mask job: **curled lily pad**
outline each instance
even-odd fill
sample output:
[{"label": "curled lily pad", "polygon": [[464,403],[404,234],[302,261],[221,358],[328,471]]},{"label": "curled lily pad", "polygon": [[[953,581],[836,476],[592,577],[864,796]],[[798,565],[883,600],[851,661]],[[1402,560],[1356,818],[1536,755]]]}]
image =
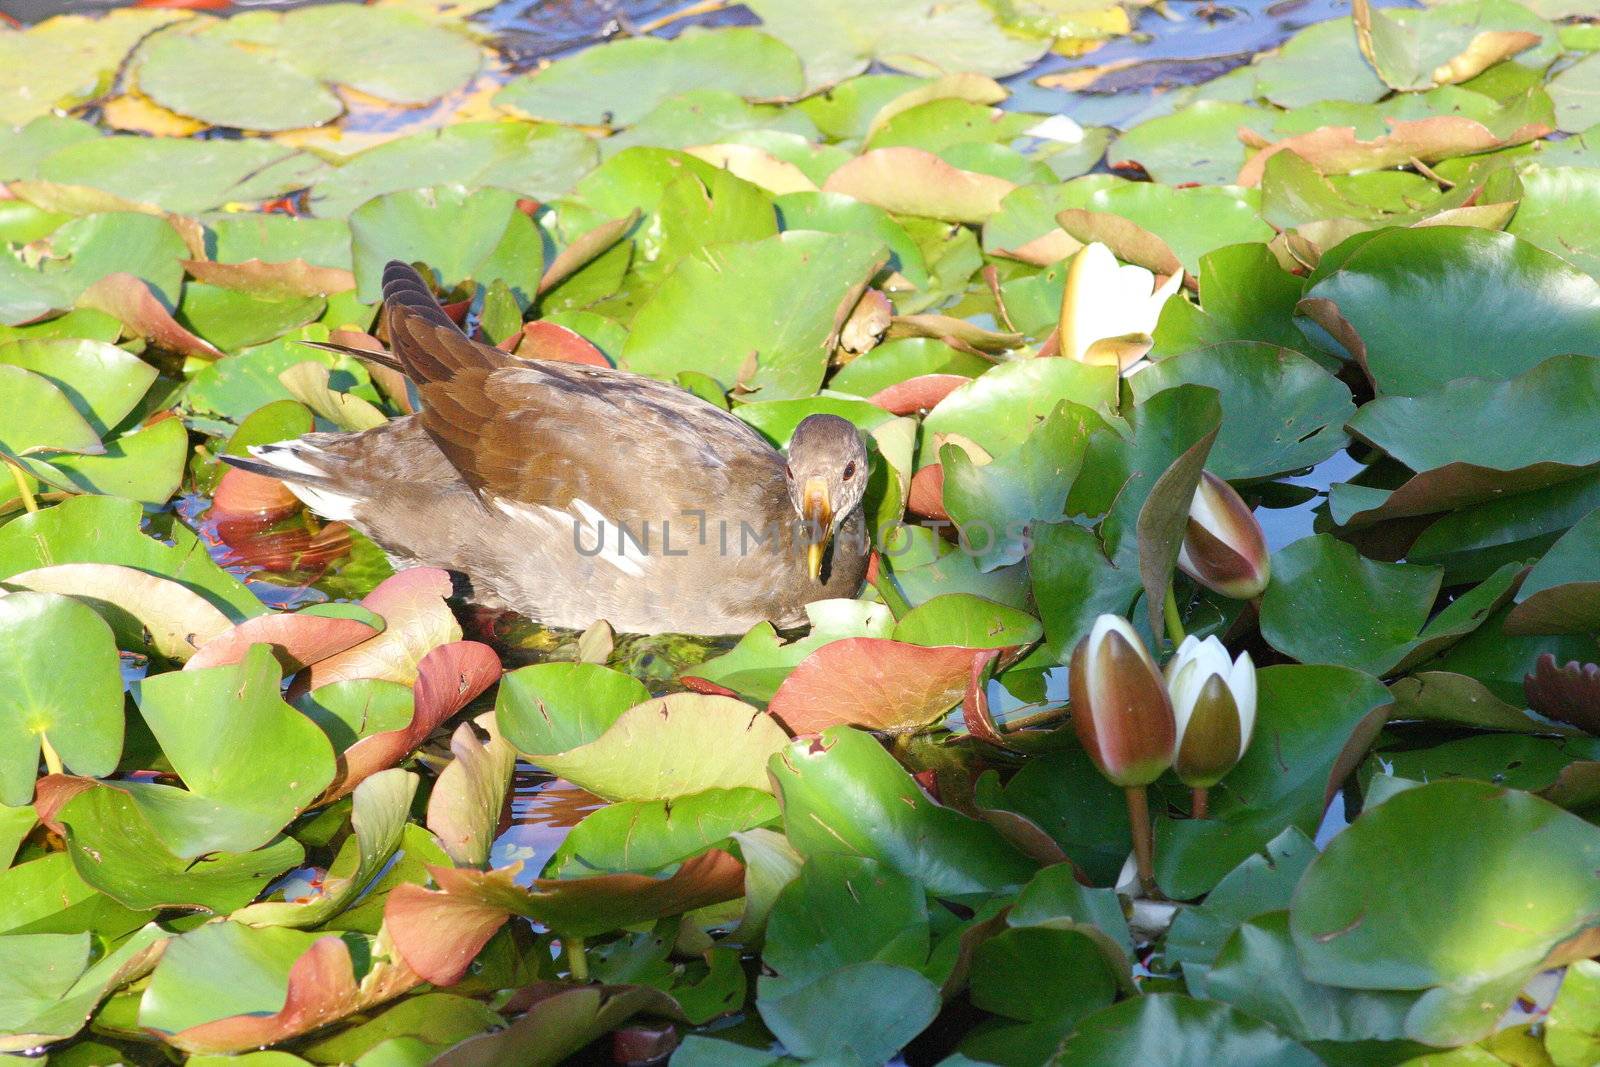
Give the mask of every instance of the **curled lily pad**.
[{"label": "curled lily pad", "polygon": [[386,940],[350,935],[363,954],[359,978],[350,945],[339,935],[321,935],[283,928],[257,928],[226,922],[201,926],[170,943],[138,1004],[140,1025],[159,1033],[174,1046],[192,1052],[229,1052],[277,1043],[358,1011],[386,1002],[418,984],[421,979],[400,960]]},{"label": "curled lily pad", "polygon": [[1587,516],[1559,539],[1531,570],[1516,593],[1516,604],[1505,622],[1509,633],[1588,633],[1600,628],[1600,575],[1596,575],[1595,564],[1600,552],[1600,510]]},{"label": "curled lily pad", "polygon": [[573,879],[537,879],[527,888],[515,882],[516,866],[487,872],[465,869],[429,868],[439,889],[429,890],[414,884],[400,885],[390,894],[385,911],[386,927],[407,964],[432,984],[447,986],[459,981],[476,955],[511,914],[525,915],[569,937],[581,937],[680,913],[738,897],[743,891],[743,866],[727,852],[713,849],[685,862],[670,877],[658,878],[635,874],[615,874]]},{"label": "curled lily pad", "polygon": [[231,627],[228,617],[199,594],[174,581],[130,567],[104,563],[68,563],[16,573],[3,581],[9,586],[69,596],[88,605],[110,623],[121,648],[151,650],[178,661],[188,661],[201,647],[221,637]]},{"label": "curled lily pad", "polygon": [[365,733],[341,753],[339,771],[321,799],[326,802],[347,794],[366,778],[393,765],[415,750],[436,728],[500,678],[500,663],[490,647],[473,641],[456,641],[436,646],[422,656],[416,667],[409,708],[397,707],[399,724],[377,732]]},{"label": "curled lily pad", "polygon": [[776,801],[768,792],[743,787],[735,789],[712,789],[666,801],[630,801],[607,805],[589,814],[572,829],[550,861],[546,874],[556,877],[582,877],[597,873],[656,873],[713,847],[723,847],[730,837],[775,821],[780,813]]},{"label": "curled lily pad", "polygon": [[309,677],[310,688],[355,678],[379,678],[411,684],[419,678],[421,662],[433,649],[461,640],[461,629],[445,599],[452,594],[452,581],[445,571],[429,568],[410,568],[383,581],[362,602],[362,606],[384,620],[384,631],[342,652],[317,661]]},{"label": "curled lily pad", "polygon": [[[451,738],[452,762],[442,770],[429,797],[426,822],[453,861],[462,866],[483,866],[487,863],[516,761],[516,750],[502,738],[491,735],[487,743],[478,741],[471,724],[462,723]],[[486,715],[481,721],[490,722]]]},{"label": "curled lily pad", "polygon": [[1001,201],[1016,187],[1011,181],[954,167],[930,152],[912,147],[875,148],[834,171],[823,186],[823,192],[844,194],[897,214],[919,215],[962,222],[981,223],[999,210]]},{"label": "curled lily pad", "polygon": [[269,645],[287,673],[344,651],[375,636],[375,628],[364,621],[352,618],[280,613],[260,616],[237,625],[205,642],[185,664],[185,670],[201,669],[240,661],[252,645],[259,643]]}]

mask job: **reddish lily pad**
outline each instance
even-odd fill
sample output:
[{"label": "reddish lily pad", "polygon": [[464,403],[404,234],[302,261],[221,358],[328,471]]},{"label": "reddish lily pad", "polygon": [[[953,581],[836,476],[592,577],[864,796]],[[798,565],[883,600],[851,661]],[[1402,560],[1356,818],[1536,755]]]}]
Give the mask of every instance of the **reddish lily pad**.
[{"label": "reddish lily pad", "polygon": [[236,625],[202,645],[185,665],[185,671],[240,662],[251,647],[258,643],[269,645],[285,671],[290,673],[344,651],[376,636],[375,628],[358,619],[304,614],[281,613],[259,616]]},{"label": "reddish lily pad", "polygon": [[422,659],[439,646],[461,640],[461,629],[446,601],[453,589],[448,572],[431,568],[412,568],[389,577],[362,600],[362,606],[382,617],[386,625],[382,633],[341,653],[316,663],[309,677],[308,687],[313,689],[329,683],[356,678],[380,678],[410,684],[418,680]]},{"label": "reddish lily pad", "polygon": [[744,892],[744,866],[724,850],[711,850],[685,862],[668,878],[631,874],[615,874],[576,879],[536,879],[526,888],[514,880],[520,864],[487,872],[467,869],[429,868],[438,887],[435,891],[407,883],[391,892],[385,911],[385,923],[402,957],[416,972],[435,985],[446,986],[459,982],[480,950],[512,914],[525,915],[569,937],[582,937],[677,914],[736,898]]},{"label": "reddish lily pad", "polygon": [[811,735],[841,723],[886,732],[906,732],[931,724],[963,699],[975,660],[989,660],[988,651],[955,646],[927,647],[884,638],[847,638],[824,645],[799,664],[779,688],[769,704],[769,712],[794,734]]},{"label": "reddish lily pad", "polygon": [[324,803],[349,793],[367,777],[394,765],[415,749],[439,726],[499,679],[501,672],[499,660],[491,647],[473,641],[458,641],[440,645],[425,654],[418,665],[413,686],[413,714],[408,726],[362,737],[341,754],[338,775],[319,801]]},{"label": "reddish lily pad", "polygon": [[132,274],[120,272],[107,275],[88,287],[77,300],[77,306],[101,311],[119,320],[128,334],[146,339],[160,347],[200,359],[215,359],[223,355],[214,345],[192,333],[177,323],[168,309],[140,278]]}]

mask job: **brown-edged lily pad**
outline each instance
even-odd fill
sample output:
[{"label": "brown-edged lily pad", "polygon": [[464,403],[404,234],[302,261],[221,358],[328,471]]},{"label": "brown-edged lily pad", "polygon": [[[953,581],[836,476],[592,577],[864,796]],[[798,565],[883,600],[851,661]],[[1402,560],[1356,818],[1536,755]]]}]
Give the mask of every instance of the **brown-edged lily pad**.
[{"label": "brown-edged lily pad", "polygon": [[832,725],[847,724],[885,732],[903,732],[918,729],[941,717],[964,698],[976,660],[986,663],[992,658],[989,650],[952,646],[926,647],[884,638],[859,637],[835,641],[816,650],[790,674],[769,703],[769,712],[796,735],[818,734]]},{"label": "brown-edged lily pad", "polygon": [[450,986],[461,979],[480,950],[512,914],[524,915],[568,937],[581,937],[678,914],[738,897],[744,892],[744,866],[727,852],[713,849],[683,863],[670,877],[661,878],[635,874],[612,874],[580,879],[536,879],[526,887],[515,881],[520,864],[487,872],[469,869],[429,868],[438,890],[408,883],[392,890],[385,908],[385,923],[400,953],[411,968],[435,985]]}]

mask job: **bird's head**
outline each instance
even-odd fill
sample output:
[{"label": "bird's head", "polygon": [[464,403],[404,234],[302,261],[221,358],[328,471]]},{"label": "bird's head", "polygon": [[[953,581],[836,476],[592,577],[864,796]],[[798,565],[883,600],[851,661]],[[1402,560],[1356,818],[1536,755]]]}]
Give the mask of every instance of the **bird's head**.
[{"label": "bird's head", "polygon": [[868,478],[868,455],[857,430],[849,421],[834,415],[814,414],[801,421],[790,439],[786,475],[790,499],[807,532],[807,567],[812,580],[820,580],[824,552],[840,524],[862,501]]}]

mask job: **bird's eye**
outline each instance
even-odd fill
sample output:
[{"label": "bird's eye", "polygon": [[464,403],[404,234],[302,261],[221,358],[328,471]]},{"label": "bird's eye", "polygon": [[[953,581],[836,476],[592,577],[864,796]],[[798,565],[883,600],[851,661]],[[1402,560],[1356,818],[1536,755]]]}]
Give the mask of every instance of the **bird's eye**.
[{"label": "bird's eye", "polygon": [[792,470],[789,464],[787,462],[785,465],[785,474],[786,478],[792,481],[793,477]]},{"label": "bird's eye", "polygon": [[856,464],[852,461],[847,464],[842,473],[843,480],[849,480],[854,477],[856,470]]}]

